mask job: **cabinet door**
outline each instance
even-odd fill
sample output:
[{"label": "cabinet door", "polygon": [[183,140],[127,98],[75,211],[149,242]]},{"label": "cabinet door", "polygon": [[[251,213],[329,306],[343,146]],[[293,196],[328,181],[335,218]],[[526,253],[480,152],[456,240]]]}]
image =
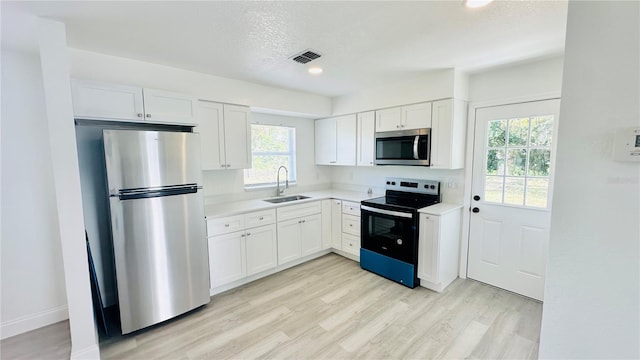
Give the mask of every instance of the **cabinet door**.
[{"label": "cabinet door", "polygon": [[439,217],[434,215],[420,214],[419,237],[418,278],[434,283],[439,283],[440,281],[438,272],[439,260]]},{"label": "cabinet door", "polygon": [[277,252],[276,229],[276,225],[273,224],[250,229],[246,230],[246,263],[247,275],[251,275],[273,268],[277,266]]},{"label": "cabinet door", "polygon": [[402,107],[394,107],[396,108],[391,108],[379,110],[375,111],[376,122],[375,127],[375,132],[394,131],[401,130],[400,128],[402,121]]},{"label": "cabinet door", "polygon": [[326,119],[321,119],[315,120],[315,161],[316,165],[331,165],[335,164],[337,160],[336,154],[336,123],[335,118],[328,118]]},{"label": "cabinet door", "polygon": [[344,233],[346,234],[343,234],[342,242],[343,242],[342,246],[342,250],[348,253],[350,253],[354,255],[359,257],[360,255],[360,237]]},{"label": "cabinet door", "polygon": [[196,119],[197,127],[194,128],[194,132],[200,133],[202,155],[202,170],[216,170],[224,168],[224,144],[223,108],[222,104],[210,102],[199,101],[196,110]]},{"label": "cabinet door", "polygon": [[242,278],[246,275],[245,254],[245,236],[243,231],[229,234],[211,237],[208,240],[209,261],[211,288],[214,288],[229,283]]},{"label": "cabinet door", "polygon": [[337,152],[336,165],[345,165],[356,166],[356,140],[357,136],[356,125],[356,114],[337,117],[336,120],[336,150]]},{"label": "cabinet door", "polygon": [[331,230],[331,226],[332,200],[322,200],[322,210],[321,215],[322,229],[321,234],[322,232],[322,249],[327,249],[331,247],[331,238],[332,234]]},{"label": "cabinet door", "polygon": [[194,98],[184,94],[154,89],[145,88],[143,91],[144,99],[145,117],[147,121],[167,123],[171,123],[191,125],[195,124],[194,115]]},{"label": "cabinet door", "polygon": [[331,217],[331,246],[336,249],[341,250],[342,248],[342,200],[332,200]]},{"label": "cabinet door", "polygon": [[456,169],[464,168],[464,157],[466,133],[466,102],[459,100],[448,99],[433,102],[433,108],[431,140],[431,168]]},{"label": "cabinet door", "polygon": [[402,120],[401,129],[404,130],[424,128],[430,128],[432,121],[431,122],[432,116],[432,106],[431,102],[423,103],[412,105],[402,107]]},{"label": "cabinet door", "polygon": [[293,219],[277,223],[278,242],[278,264],[280,265],[299,258],[301,257],[301,250],[300,231],[301,219]]},{"label": "cabinet door", "polygon": [[300,237],[301,241],[301,255],[304,256],[319,252],[322,248],[321,225],[321,215],[317,213],[316,215],[308,216],[301,219]]},{"label": "cabinet door", "polygon": [[373,166],[374,162],[375,146],[375,112],[371,111],[369,112],[357,114],[357,159],[356,166]]},{"label": "cabinet door", "polygon": [[223,105],[224,113],[224,126],[225,148],[225,168],[230,169],[242,169],[251,168],[251,136],[249,122],[249,116],[250,112],[249,108],[244,106],[228,105]]},{"label": "cabinet door", "polygon": [[89,81],[85,80],[73,79],[71,82],[74,114],[74,118],[115,120],[144,121],[143,96],[142,87],[137,87]]}]

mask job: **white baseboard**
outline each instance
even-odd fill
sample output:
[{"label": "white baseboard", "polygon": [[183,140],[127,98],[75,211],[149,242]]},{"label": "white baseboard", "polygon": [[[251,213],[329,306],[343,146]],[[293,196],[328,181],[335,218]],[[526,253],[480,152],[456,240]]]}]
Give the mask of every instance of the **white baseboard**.
[{"label": "white baseboard", "polygon": [[25,316],[12,320],[4,322],[0,324],[0,339],[5,339],[20,334],[46,326],[52,324],[68,319],[68,312],[67,305],[63,305],[58,307]]},{"label": "white baseboard", "polygon": [[100,359],[99,345],[95,344],[78,350],[74,350],[72,345],[72,351],[70,355],[70,360],[79,359],[77,360],[84,359]]}]

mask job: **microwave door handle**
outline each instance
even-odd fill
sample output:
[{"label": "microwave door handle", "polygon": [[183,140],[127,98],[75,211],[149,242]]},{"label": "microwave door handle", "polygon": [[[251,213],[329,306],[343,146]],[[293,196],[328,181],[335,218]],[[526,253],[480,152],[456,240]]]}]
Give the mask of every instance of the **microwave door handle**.
[{"label": "microwave door handle", "polygon": [[418,145],[419,147],[419,135],[416,135],[414,139],[413,148],[413,155],[414,159],[419,160]]}]

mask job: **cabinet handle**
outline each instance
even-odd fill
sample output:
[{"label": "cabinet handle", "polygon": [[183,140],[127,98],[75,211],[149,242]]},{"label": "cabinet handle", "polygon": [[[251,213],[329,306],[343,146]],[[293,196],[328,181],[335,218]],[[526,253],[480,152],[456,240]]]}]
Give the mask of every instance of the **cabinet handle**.
[{"label": "cabinet handle", "polygon": [[401,125],[396,125],[396,128],[400,128]]},{"label": "cabinet handle", "polygon": [[148,118],[151,118],[151,114],[146,114],[147,119]]},{"label": "cabinet handle", "polygon": [[221,164],[220,166],[221,168],[225,168],[225,164]]},{"label": "cabinet handle", "polygon": [[229,224],[228,224],[223,225],[227,228],[231,225]]},{"label": "cabinet handle", "polygon": [[230,164],[226,164],[227,169],[228,168],[232,166]]},{"label": "cabinet handle", "polygon": [[336,163],[336,161],[330,161],[331,164]]},{"label": "cabinet handle", "polygon": [[353,227],[353,224],[349,224],[349,227]]},{"label": "cabinet handle", "polygon": [[245,237],[246,235],[245,234],[241,234],[241,237]]},{"label": "cabinet handle", "polygon": [[141,118],[142,116],[143,118],[143,114],[141,113],[137,113],[137,117]]},{"label": "cabinet handle", "polygon": [[247,231],[246,236],[250,236],[252,234],[248,232]]},{"label": "cabinet handle", "polygon": [[259,218],[260,221],[264,220],[264,218],[265,217],[261,216]]},{"label": "cabinet handle", "polygon": [[302,220],[302,223],[305,223],[306,221],[307,220]]}]

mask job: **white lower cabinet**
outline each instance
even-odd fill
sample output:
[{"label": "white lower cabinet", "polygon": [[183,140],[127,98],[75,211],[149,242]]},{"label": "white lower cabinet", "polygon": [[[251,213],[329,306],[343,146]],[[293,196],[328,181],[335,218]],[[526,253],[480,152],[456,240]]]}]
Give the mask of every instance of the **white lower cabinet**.
[{"label": "white lower cabinet", "polygon": [[209,254],[210,282],[212,288],[238,280],[246,276],[245,249],[244,232],[237,232],[229,234],[215,236],[208,238]]},{"label": "white lower cabinet", "polygon": [[342,246],[341,250],[359,258],[360,254],[361,240],[361,228],[360,205],[358,202],[342,201],[341,216],[341,240],[342,238],[341,246]]},{"label": "white lower cabinet", "polygon": [[342,200],[333,199],[331,202],[331,247],[338,250],[342,250]]},{"label": "white lower cabinet", "polygon": [[273,268],[277,266],[277,248],[276,225],[274,224],[248,229],[247,229],[245,238],[246,244],[246,275],[248,276]]},{"label": "white lower cabinet", "polygon": [[440,292],[458,277],[459,262],[460,230],[462,210],[461,208],[439,215],[420,213],[419,236],[418,278],[420,278],[420,285],[435,291]]},{"label": "white lower cabinet", "polygon": [[[322,250],[322,227],[321,202],[313,202],[297,205],[289,206],[277,209],[277,216],[279,220],[277,224],[278,240],[278,264],[280,265],[317,252]],[[310,214],[305,216],[299,215]]]},{"label": "white lower cabinet", "polygon": [[321,224],[322,230],[321,229],[322,237],[322,249],[326,249],[331,248],[332,232],[332,227],[331,229],[332,221],[332,211],[331,213],[332,200],[326,199],[328,200],[322,200],[321,220]]},{"label": "white lower cabinet", "polygon": [[207,220],[207,227],[209,251],[210,284],[212,289],[241,279],[248,276],[273,268],[277,267],[277,243],[275,219],[275,210],[267,210],[247,214]]}]

